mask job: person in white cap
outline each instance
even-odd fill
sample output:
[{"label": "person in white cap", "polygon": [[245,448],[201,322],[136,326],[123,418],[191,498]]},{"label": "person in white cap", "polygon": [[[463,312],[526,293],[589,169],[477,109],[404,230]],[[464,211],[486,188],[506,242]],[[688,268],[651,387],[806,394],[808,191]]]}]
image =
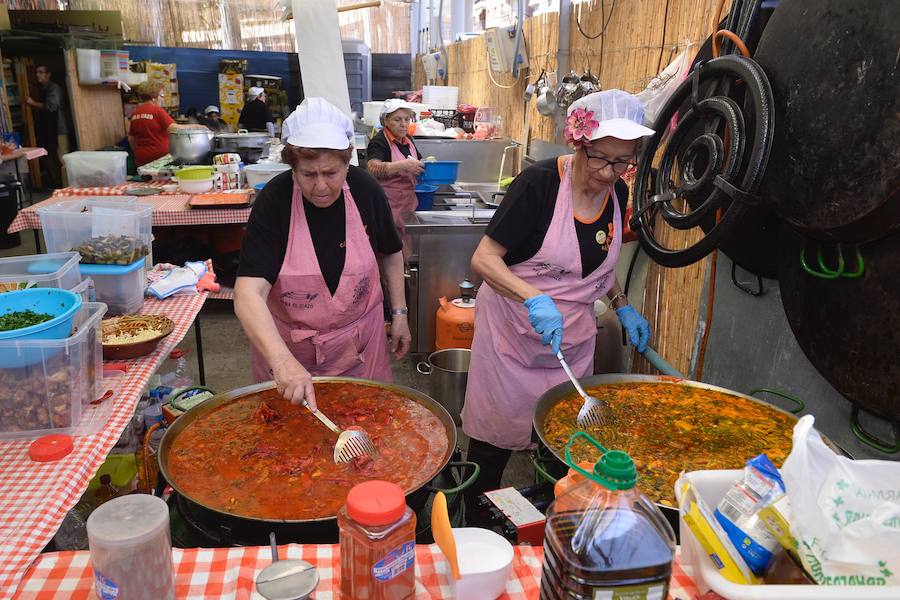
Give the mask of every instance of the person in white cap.
[{"label": "person in white cap", "polygon": [[541,393],[568,379],[556,355],[560,350],[577,377],[592,375],[597,330],[593,302],[605,297],[626,330],[631,344],[644,351],[650,334],[647,322],[629,305],[614,272],[621,245],[628,190],[620,177],[635,165],[640,138],[655,133],[643,125],[644,111],[636,97],[616,89],[589,94],[569,106],[565,134],[575,153],[536,163],[521,172],[509,187],[472,258],[472,270],[486,282],[478,290],[472,357],[462,418],[463,430],[471,438],[466,459],[482,465],[479,480],[464,493],[475,523],[478,519],[474,500],[485,491],[498,487],[511,451],[530,448],[533,412]]},{"label": "person in white cap", "polygon": [[[404,221],[415,210],[418,204],[415,192],[416,177],[424,171],[424,164],[408,132],[410,125],[415,120],[415,112],[411,104],[401,99],[390,99],[385,101],[380,113],[380,121],[384,128],[372,138],[367,147],[366,159],[369,172],[379,180],[387,195],[391,208],[395,224],[403,239],[405,232]],[[404,242],[407,249],[409,244]]]},{"label": "person in white cap", "polygon": [[[258,382],[274,379],[283,395],[294,403],[306,402],[316,408],[311,376],[346,376],[391,381],[389,349],[397,359],[407,352],[411,341],[404,290],[404,269],[401,242],[393,223],[387,199],[377,181],[363,169],[350,165],[353,131],[352,120],[323,98],[306,98],[293,114],[296,130],[287,140],[281,159],[292,168],[270,180],[259,194],[253,206],[242,245],[235,290],[235,311],[252,345],[253,376]],[[385,333],[382,278],[391,307],[390,348]]]},{"label": "person in white cap", "polygon": [[274,136],[274,119],[266,103],[266,94],[264,89],[260,87],[250,87],[247,96],[248,99],[241,111],[238,121],[239,128],[245,129],[251,132],[268,132],[270,136]]},{"label": "person in white cap", "polygon": [[204,116],[200,119],[200,123],[214,132],[223,132],[228,131],[229,125],[220,118],[220,112],[218,107],[214,105],[209,105],[204,110]]}]

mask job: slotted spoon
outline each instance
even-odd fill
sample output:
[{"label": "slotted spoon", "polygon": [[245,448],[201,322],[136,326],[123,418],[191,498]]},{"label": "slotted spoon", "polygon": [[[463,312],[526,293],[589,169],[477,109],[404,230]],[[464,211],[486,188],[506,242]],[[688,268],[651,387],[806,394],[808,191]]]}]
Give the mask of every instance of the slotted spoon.
[{"label": "slotted spoon", "polygon": [[360,456],[367,455],[375,458],[376,450],[374,443],[365,431],[353,429],[349,430],[342,430],[330,419],[317,409],[313,410],[304,400],[303,405],[317,418],[338,436],[334,449],[333,459],[335,463],[347,463]]},{"label": "slotted spoon", "polygon": [[611,421],[612,413],[610,406],[605,401],[588,395],[580,384],[569,366],[565,360],[561,351],[558,351],[557,357],[564,370],[580,395],[584,399],[584,403],[581,408],[577,416],[576,423],[578,427],[583,429],[591,427],[606,425]]}]

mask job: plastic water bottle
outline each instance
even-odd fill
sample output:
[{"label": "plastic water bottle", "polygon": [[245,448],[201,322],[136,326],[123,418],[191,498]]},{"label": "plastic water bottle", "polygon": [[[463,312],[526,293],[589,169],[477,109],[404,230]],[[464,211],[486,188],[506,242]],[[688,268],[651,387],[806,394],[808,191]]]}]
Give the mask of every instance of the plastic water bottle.
[{"label": "plastic water bottle", "polygon": [[144,424],[146,429],[148,429],[154,424],[163,422],[162,407],[162,398],[160,394],[159,387],[155,389],[151,390],[149,402],[144,410]]},{"label": "plastic water bottle", "polygon": [[[609,451],[584,432],[577,432],[566,447],[567,462],[587,479],[563,492],[550,506],[547,513],[545,533],[545,554],[540,591],[540,600],[588,600],[602,598],[633,598],[662,599],[667,597],[675,545],[674,533],[659,508],[635,487],[637,472],[633,461],[627,453],[615,450]],[[603,454],[590,472],[569,460],[571,446],[580,438],[595,446]]]},{"label": "plastic water bottle", "polygon": [[170,359],[175,360],[174,376],[170,385],[174,390],[176,390],[193,385],[193,380],[190,373],[184,352],[179,349],[175,349],[170,354]]}]

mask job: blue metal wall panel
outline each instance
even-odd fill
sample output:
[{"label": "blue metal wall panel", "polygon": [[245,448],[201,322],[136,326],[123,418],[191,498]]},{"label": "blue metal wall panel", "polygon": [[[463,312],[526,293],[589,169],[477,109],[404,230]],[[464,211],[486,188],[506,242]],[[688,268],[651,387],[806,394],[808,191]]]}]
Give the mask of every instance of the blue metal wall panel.
[{"label": "blue metal wall panel", "polygon": [[289,97],[289,106],[294,107],[299,103],[299,82],[289,69],[291,54],[282,52],[265,52],[141,46],[126,45],[125,49],[129,51],[131,60],[150,60],[160,63],[176,63],[182,114],[193,105],[200,113],[208,104],[218,105],[218,75],[220,59],[246,59],[248,63],[248,73],[253,74],[282,77]]}]

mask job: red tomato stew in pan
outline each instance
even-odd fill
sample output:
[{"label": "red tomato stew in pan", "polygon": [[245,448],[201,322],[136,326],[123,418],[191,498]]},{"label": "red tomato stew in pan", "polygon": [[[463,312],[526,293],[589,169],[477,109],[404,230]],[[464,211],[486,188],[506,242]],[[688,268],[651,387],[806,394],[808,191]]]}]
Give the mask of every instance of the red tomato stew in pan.
[{"label": "red tomato stew in pan", "polygon": [[211,508],[249,518],[283,520],[302,520],[332,517],[344,503],[349,488],[364,480],[379,479],[394,482],[407,491],[417,488],[442,465],[449,443],[445,427],[436,414],[418,402],[393,390],[356,383],[335,382],[315,384],[317,407],[343,429],[354,426],[364,428],[377,448],[376,458],[358,457],[353,463],[337,464],[333,463],[333,451],[337,436],[321,424],[304,406],[290,404],[274,389],[238,398],[203,415],[185,427],[173,441],[167,459],[171,482],[191,499]]}]

